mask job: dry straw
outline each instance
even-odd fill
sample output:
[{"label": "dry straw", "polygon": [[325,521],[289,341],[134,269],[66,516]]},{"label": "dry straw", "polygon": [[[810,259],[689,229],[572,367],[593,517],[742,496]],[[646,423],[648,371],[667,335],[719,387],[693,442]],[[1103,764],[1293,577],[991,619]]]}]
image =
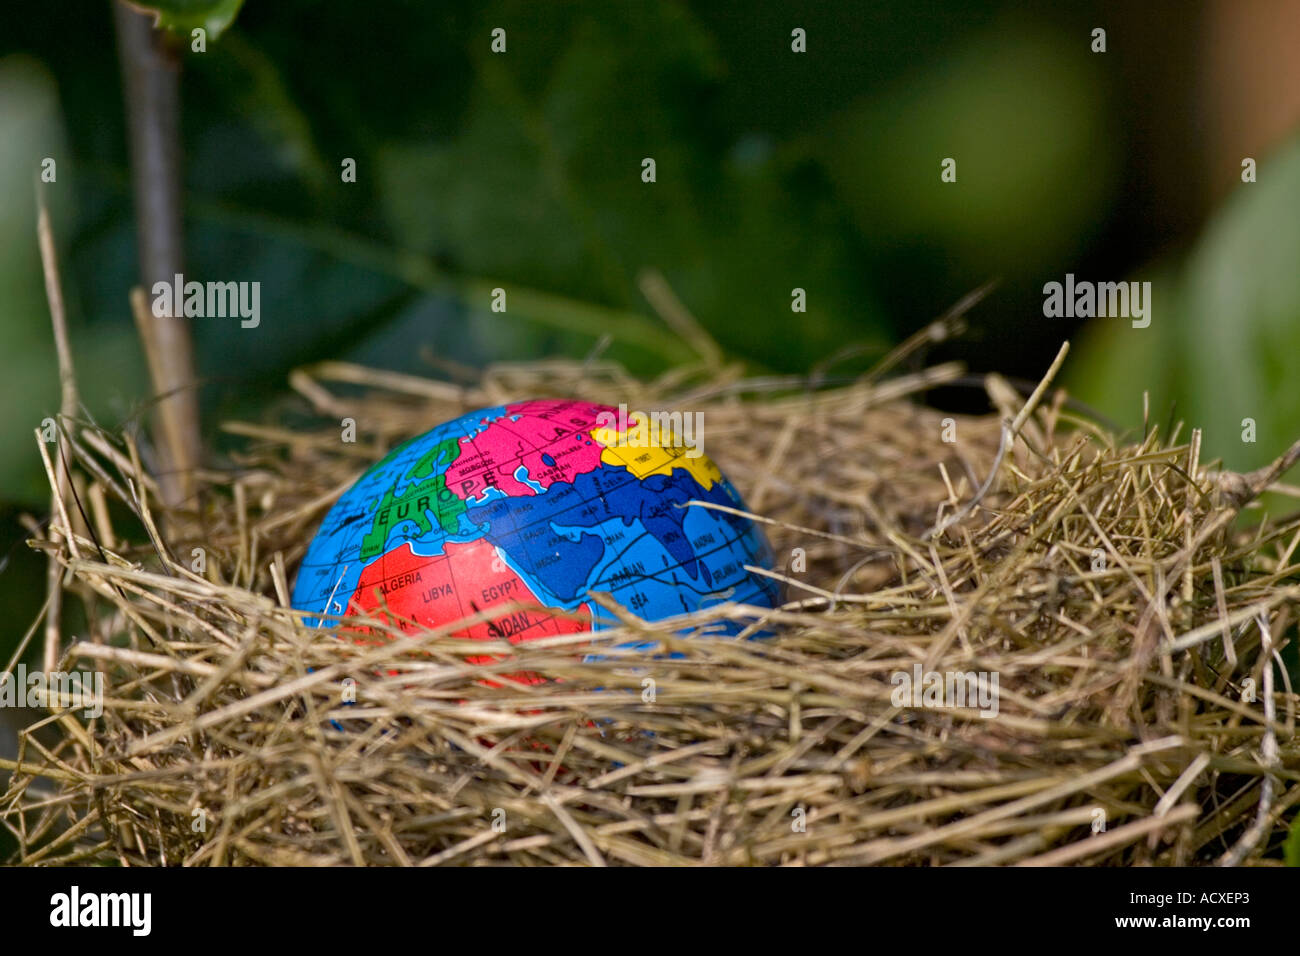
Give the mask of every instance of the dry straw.
[{"label": "dry straw", "polygon": [[[1199,442],[1150,429],[1127,445],[1079,415],[1045,381],[1028,403],[996,376],[985,383],[999,416],[947,416],[914,403],[915,392],[958,378],[951,365],[909,375],[879,370],[848,383],[745,378],[702,349],[709,361],[644,384],[604,361],[497,366],[461,385],[328,363],[292,376],[299,400],[264,424],[228,424],[245,449],[224,468],[196,474],[198,507],[165,508],[131,432],[113,434],[65,413],[57,444],[41,444],[54,493],[54,518],[31,542],[58,562],[50,606],[82,606],[85,631],[55,635],[59,668],[102,670],[107,693],[100,719],[58,704],[22,737],[17,761],[0,761],[0,817],[19,842],[16,862],[35,865],[466,864],[1275,864],[1300,797],[1300,751],[1294,737],[1297,699],[1279,655],[1294,632],[1300,518],[1243,525],[1236,517],[1295,457],[1253,476],[1230,475],[1199,462]],[[726,616],[769,634],[755,641],[676,636],[683,623],[645,624],[626,614],[622,630],[495,646],[497,664],[465,664],[468,643],[437,632],[366,646],[340,639],[287,607],[293,572],[320,519],[349,483],[397,442],[473,408],[547,395],[704,412],[706,450],[736,483],[772,539],[789,602],[778,611],[728,606],[696,614],[699,630]],[[895,703],[896,674],[996,674],[998,711]],[[549,678],[535,685],[484,678],[522,670]],[[358,442],[340,442],[340,419],[357,422]],[[658,651],[619,648],[631,639],[659,641]],[[901,351],[947,333],[940,322]],[[951,417],[956,441],[940,440]]]}]

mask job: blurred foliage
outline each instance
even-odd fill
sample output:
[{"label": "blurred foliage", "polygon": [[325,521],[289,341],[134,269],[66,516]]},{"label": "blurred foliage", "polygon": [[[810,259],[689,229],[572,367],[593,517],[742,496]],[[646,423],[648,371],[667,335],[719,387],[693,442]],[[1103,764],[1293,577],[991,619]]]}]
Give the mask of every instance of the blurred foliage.
[{"label": "blurred foliage", "polygon": [[[197,55],[182,42],[188,278],[260,281],[263,322],[255,331],[201,319],[195,329],[206,419],[260,412],[294,365],[329,356],[426,371],[431,357],[470,363],[560,353],[584,355],[608,332],[612,354],[644,374],[687,356],[641,298],[637,276],[655,267],[725,349],[762,367],[801,371],[853,341],[872,357],[991,274],[1022,285],[1050,262],[1079,253],[1099,227],[1114,188],[1117,148],[1107,148],[1107,86],[1078,31],[1044,18],[1010,18],[997,0],[973,0],[962,19],[904,3],[807,11],[797,22],[808,31],[810,54],[790,52],[791,14],[772,0],[738,11],[706,3],[573,3],[543,7],[513,0],[453,8],[392,0],[365,9],[286,0],[246,4],[230,31]],[[134,239],[117,64],[104,42],[111,18],[67,32],[57,3],[47,20],[21,24],[17,48],[40,51],[44,64],[25,60],[27,110],[50,134],[16,138],[1,171],[8,195],[18,195],[42,155],[60,156],[58,230],[77,352],[96,356],[78,369],[93,411],[115,422],[140,410],[144,381],[125,304],[134,276]],[[34,241],[11,243],[0,268],[21,291],[0,304],[0,334],[15,337],[9,360],[32,385],[0,426],[9,439],[30,431],[34,411],[52,412],[56,395]],[[39,500],[40,475],[26,455],[0,474],[0,500]],[[172,16],[209,16],[221,3],[171,0],[150,4]],[[29,204],[20,202],[5,234],[31,237]],[[939,184],[939,160],[958,158],[958,184]],[[507,27],[507,54],[490,52],[491,29]],[[508,313],[488,310],[495,287],[507,290]],[[807,312],[789,309],[794,288],[807,290]],[[356,160],[357,183],[340,180],[343,160]],[[640,180],[645,157],[656,159],[656,183]]]},{"label": "blurred foliage", "polygon": [[1285,864],[1290,867],[1300,867],[1300,814],[1296,814],[1291,823],[1283,849]]},{"label": "blurred foliage", "polygon": [[[7,448],[24,450],[21,454],[0,455],[0,501],[39,502],[49,494],[32,435],[44,417],[58,410],[59,385],[40,260],[36,243],[35,188],[42,158],[55,158],[56,182],[75,178],[75,159],[69,158],[66,139],[59,118],[54,78],[40,63],[24,55],[0,59],[0,146],[0,194],[7,199],[0,206],[0,302],[0,376],[7,399],[0,403],[0,434]],[[78,330],[77,350],[86,369],[80,380],[85,398],[92,407],[126,409],[120,395],[137,393],[143,370],[133,325],[126,321]],[[78,211],[64,192],[47,190],[55,232],[64,233],[74,230]],[[71,309],[82,306],[81,289],[74,283],[66,291]]]},{"label": "blurred foliage", "polygon": [[[1114,136],[1100,103],[1099,60],[1073,56],[1074,38],[1025,32],[982,35],[926,72],[834,115],[830,134],[816,142],[824,163],[862,233],[889,247],[916,245],[945,250],[972,284],[1012,267],[1025,272],[1052,269],[1080,251],[1088,227],[1113,190],[1115,155],[1091,147]],[[961,201],[954,201],[954,191],[936,187],[942,157],[955,158]]]},{"label": "blurred foliage", "polygon": [[[1164,427],[1169,414],[1203,430],[1203,460],[1219,457],[1234,470],[1254,469],[1272,461],[1300,436],[1300,406],[1293,364],[1300,351],[1300,182],[1300,141],[1299,137],[1259,164],[1256,183],[1240,183],[1185,258],[1134,277],[1153,281],[1152,323],[1141,330],[1122,319],[1098,320],[1091,325],[1071,372],[1070,387],[1080,397],[1128,426],[1140,424],[1143,391],[1149,392],[1152,417]],[[1243,442],[1243,419],[1256,422],[1255,442]]]}]

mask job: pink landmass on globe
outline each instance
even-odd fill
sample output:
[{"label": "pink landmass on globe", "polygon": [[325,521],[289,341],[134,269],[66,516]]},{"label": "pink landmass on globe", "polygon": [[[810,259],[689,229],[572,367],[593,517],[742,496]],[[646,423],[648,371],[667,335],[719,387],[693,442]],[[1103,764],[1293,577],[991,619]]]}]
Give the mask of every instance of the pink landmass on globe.
[{"label": "pink landmass on globe", "polygon": [[[537,401],[507,406],[505,415],[489,423],[482,432],[461,441],[461,453],[445,472],[446,487],[463,500],[480,499],[489,484],[511,497],[534,495],[557,482],[571,483],[577,475],[600,468],[603,447],[590,435],[600,413],[615,411],[599,404],[558,400],[553,402]],[[522,466],[526,482],[516,475]]]}]

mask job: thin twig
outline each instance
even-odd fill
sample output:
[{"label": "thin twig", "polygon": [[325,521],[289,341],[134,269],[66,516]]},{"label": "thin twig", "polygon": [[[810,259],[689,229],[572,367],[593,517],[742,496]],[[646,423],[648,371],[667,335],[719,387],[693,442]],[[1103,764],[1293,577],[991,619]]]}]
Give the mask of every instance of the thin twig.
[{"label": "thin twig", "polygon": [[[156,282],[172,283],[183,271],[183,240],[181,186],[179,57],[163,31],[154,28],[151,16],[118,0],[114,8],[127,111],[141,284],[151,290]],[[157,470],[165,501],[171,506],[190,500],[194,472],[202,454],[193,347],[189,321],[183,314],[157,316],[150,310],[134,310],[142,331],[155,394],[159,397],[156,416],[160,462]]]},{"label": "thin twig", "polygon": [[1025,422],[1035,409],[1062,365],[1069,349],[1068,341],[1063,343],[1047,372],[1016,417],[1010,424],[1004,423],[998,450],[988,476],[973,498],[947,518],[933,526],[922,535],[922,540],[928,540],[942,534],[945,530],[970,515],[991,489],[1005,456]]},{"label": "thin twig", "polygon": [[[1275,717],[1272,634],[1266,613],[1261,612],[1256,619],[1261,634],[1260,658],[1262,665],[1263,704],[1265,715],[1264,734],[1261,742],[1260,755],[1263,766],[1270,770],[1277,766],[1279,759],[1277,739],[1273,728]],[[1220,857],[1218,864],[1226,867],[1237,866],[1252,852],[1269,828],[1275,783],[1274,774],[1266,772],[1261,777],[1259,803],[1255,819],[1230,850]]]},{"label": "thin twig", "polygon": [[[38,239],[58,361],[60,384],[60,442],[62,429],[75,415],[79,402],[56,252],[45,192],[39,185],[37,191],[38,217]],[[62,568],[54,551],[50,553],[47,569],[47,606],[43,666],[46,673],[51,673],[57,669],[61,646],[62,606]],[[55,478],[51,494],[51,515],[66,499],[70,485],[64,458],[60,454],[53,463]],[[51,540],[57,543],[60,534],[52,520],[50,526]],[[66,527],[65,515],[65,530],[70,535],[72,530]]]}]

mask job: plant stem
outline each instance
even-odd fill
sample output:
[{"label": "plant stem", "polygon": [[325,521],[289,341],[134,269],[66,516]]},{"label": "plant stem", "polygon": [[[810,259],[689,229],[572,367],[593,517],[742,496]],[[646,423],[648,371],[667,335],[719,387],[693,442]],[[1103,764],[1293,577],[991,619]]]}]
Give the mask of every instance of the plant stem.
[{"label": "plant stem", "polygon": [[[128,122],[141,284],[148,291],[158,281],[170,282],[183,271],[183,234],[181,204],[179,122],[179,57],[164,33],[153,28],[150,15],[139,12],[118,0],[114,6]],[[188,320],[182,315],[157,317],[150,312],[144,318],[151,326],[145,338],[145,350],[157,350],[149,362],[157,404],[153,431],[157,439],[159,483],[166,505],[177,506],[192,495],[194,472],[202,455],[192,338]]]}]

